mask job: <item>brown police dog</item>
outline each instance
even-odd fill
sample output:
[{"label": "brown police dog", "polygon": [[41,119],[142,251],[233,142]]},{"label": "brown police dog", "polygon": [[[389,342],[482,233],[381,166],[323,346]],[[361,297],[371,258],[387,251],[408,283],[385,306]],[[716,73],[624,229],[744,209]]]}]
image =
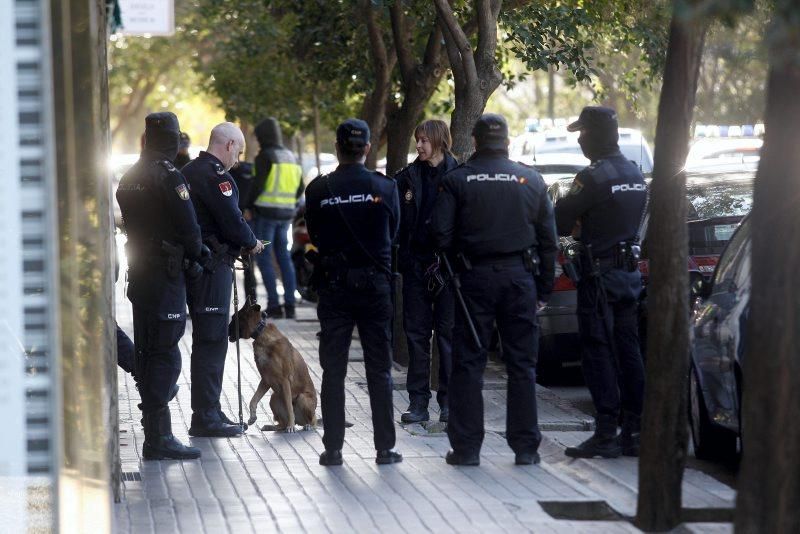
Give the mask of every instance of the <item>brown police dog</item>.
[{"label": "brown police dog", "polygon": [[[253,338],[254,357],[256,365],[261,376],[261,381],[249,404],[250,417],[247,424],[251,425],[257,420],[257,405],[269,389],[273,390],[270,403],[276,426],[265,425],[262,429],[295,432],[295,425],[302,425],[304,430],[309,430],[316,426],[317,393],[310,376],[308,368],[301,355],[278,329],[274,323],[267,322],[266,315],[258,304],[247,301],[237,313],[239,320],[239,337],[243,339]],[[229,337],[232,342],[236,340],[235,321],[232,317],[229,327]]]}]

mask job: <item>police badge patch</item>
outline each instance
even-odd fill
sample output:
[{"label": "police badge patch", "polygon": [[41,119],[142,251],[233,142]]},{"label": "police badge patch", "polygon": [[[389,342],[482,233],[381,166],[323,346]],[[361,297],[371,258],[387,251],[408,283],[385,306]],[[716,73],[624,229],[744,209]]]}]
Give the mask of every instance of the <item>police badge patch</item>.
[{"label": "police badge patch", "polygon": [[186,185],[184,184],[179,184],[175,189],[179,197],[183,200],[189,200],[190,197],[189,192]]},{"label": "police badge patch", "polygon": [[[218,175],[222,175],[225,174],[225,170],[223,166],[221,164],[214,162],[214,166],[215,170]],[[231,195],[227,195],[225,196],[229,196]]]},{"label": "police badge patch", "polygon": [[405,192],[404,198],[406,202],[410,202],[413,198],[413,193],[410,189]]},{"label": "police badge patch", "polygon": [[223,195],[227,197],[228,197],[232,196],[233,190],[232,184],[228,181],[226,181],[219,184],[219,188]]}]

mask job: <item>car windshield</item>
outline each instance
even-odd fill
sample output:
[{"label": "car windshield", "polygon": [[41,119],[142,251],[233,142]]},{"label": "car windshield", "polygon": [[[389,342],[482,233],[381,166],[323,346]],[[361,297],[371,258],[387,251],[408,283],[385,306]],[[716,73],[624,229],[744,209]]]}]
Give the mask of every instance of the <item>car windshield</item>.
[{"label": "car windshield", "polygon": [[741,173],[720,173],[701,175],[695,175],[687,177],[687,196],[690,203],[689,214],[690,218],[704,218],[734,216],[743,216],[750,212],[752,205],[753,182],[754,174],[749,172]]}]

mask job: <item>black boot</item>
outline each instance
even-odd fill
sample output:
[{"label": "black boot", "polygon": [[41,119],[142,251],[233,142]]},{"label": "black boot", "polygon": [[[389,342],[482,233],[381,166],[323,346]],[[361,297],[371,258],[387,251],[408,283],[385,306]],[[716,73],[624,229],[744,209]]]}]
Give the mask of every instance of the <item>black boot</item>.
[{"label": "black boot", "polygon": [[285,318],[290,319],[295,319],[296,317],[295,305],[284,304],[283,309],[285,317]]},{"label": "black boot", "polygon": [[145,460],[151,460],[174,459],[179,460],[200,458],[202,452],[194,447],[188,447],[179,442],[171,433],[171,416],[168,408],[162,408],[152,412],[145,413],[143,418],[145,437],[143,448],[143,455]]},{"label": "black boot", "polygon": [[189,435],[195,437],[220,437],[227,438],[240,436],[244,430],[237,424],[228,424],[219,418],[218,410],[207,410],[199,414],[195,412],[192,416],[192,423],[189,431]]},{"label": "black boot", "polygon": [[622,430],[620,436],[620,442],[622,454],[626,456],[639,457],[641,422],[641,416],[627,411],[623,414]]},{"label": "black boot", "polygon": [[410,403],[408,410],[401,415],[401,422],[407,424],[424,422],[429,420],[429,416],[427,402],[414,399]]},{"label": "black boot", "polygon": [[[240,425],[237,421],[233,421],[220,409],[218,413],[219,413],[220,420],[226,424],[231,425],[233,425],[239,427]],[[246,431],[248,427],[248,423],[244,423],[240,426]]]},{"label": "black boot", "polygon": [[592,458],[596,457],[609,458],[615,458],[620,456],[621,452],[619,441],[617,437],[617,427],[616,416],[600,415],[596,419],[596,429],[594,435],[576,447],[570,447],[565,450],[566,455],[573,458]]}]

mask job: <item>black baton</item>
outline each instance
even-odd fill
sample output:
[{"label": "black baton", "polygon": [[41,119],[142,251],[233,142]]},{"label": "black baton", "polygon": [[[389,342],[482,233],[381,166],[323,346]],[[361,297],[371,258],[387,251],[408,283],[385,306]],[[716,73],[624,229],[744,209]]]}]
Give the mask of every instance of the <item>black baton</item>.
[{"label": "black baton", "polygon": [[454,272],[448,259],[446,254],[442,252],[441,256],[448,274],[453,282],[453,287],[461,309],[473,339],[477,348],[481,350],[482,346],[473,321],[465,302],[461,290],[461,285],[459,277]]}]

